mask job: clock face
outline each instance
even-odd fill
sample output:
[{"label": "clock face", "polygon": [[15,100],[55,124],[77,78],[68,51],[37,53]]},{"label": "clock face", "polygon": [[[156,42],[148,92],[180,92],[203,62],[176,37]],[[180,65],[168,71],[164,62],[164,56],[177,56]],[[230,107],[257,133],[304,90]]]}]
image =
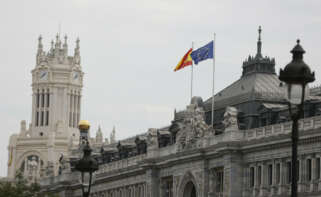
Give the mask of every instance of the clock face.
[{"label": "clock face", "polygon": [[46,80],[48,77],[48,72],[49,71],[43,70],[39,72],[39,79],[42,80]]},{"label": "clock face", "polygon": [[78,81],[79,77],[79,73],[77,72],[73,72],[72,77],[72,78],[74,81]]}]

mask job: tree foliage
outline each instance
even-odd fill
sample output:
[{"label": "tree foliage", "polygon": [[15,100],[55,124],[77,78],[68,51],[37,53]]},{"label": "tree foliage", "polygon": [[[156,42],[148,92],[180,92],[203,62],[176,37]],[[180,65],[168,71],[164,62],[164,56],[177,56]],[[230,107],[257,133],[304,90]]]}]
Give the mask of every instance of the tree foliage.
[{"label": "tree foliage", "polygon": [[6,181],[0,182],[0,197],[58,197],[57,195],[49,194],[45,194],[39,191],[41,190],[39,183],[33,183],[29,184],[24,178],[22,174],[18,172],[15,177],[14,181]]}]

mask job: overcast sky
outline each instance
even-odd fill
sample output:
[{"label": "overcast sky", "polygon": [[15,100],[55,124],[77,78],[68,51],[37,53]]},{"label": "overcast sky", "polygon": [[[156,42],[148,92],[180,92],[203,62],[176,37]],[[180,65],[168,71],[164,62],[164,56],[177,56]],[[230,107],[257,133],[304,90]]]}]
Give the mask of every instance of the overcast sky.
[{"label": "overcast sky", "polygon": [[[90,121],[92,125],[91,133],[94,134],[100,124],[105,136],[109,135],[115,124],[117,140],[143,132],[152,127],[156,128],[168,125],[172,119],[174,109],[183,110],[190,100],[190,67],[173,73],[174,67],[189,48],[193,41],[196,48],[213,40],[213,33],[216,32],[216,59],[215,88],[217,92],[241,77],[242,61],[250,54],[254,55],[256,51],[257,32],[258,26],[262,26],[263,55],[276,58],[276,69],[278,74],[280,67],[284,67],[291,59],[290,51],[293,47],[297,38],[301,38],[301,43],[306,52],[305,61],[316,73],[316,81],[313,85],[319,85],[321,78],[320,58],[321,52],[321,0],[248,0],[244,1],[234,0],[120,0],[30,0],[26,1],[8,0],[0,0],[0,53],[1,75],[0,119],[3,121],[0,136],[0,176],[6,176],[8,155],[7,148],[10,135],[19,131],[20,121],[25,119],[29,124],[31,117],[31,71],[35,66],[35,59],[38,35],[42,34],[45,51],[49,49],[51,41],[59,30],[59,23],[62,35],[67,34],[69,39],[69,52],[72,56],[76,39],[79,35],[83,70],[85,73],[81,117]],[[199,64],[194,70],[194,94],[206,99],[211,95],[212,85],[212,61],[208,60]]]}]

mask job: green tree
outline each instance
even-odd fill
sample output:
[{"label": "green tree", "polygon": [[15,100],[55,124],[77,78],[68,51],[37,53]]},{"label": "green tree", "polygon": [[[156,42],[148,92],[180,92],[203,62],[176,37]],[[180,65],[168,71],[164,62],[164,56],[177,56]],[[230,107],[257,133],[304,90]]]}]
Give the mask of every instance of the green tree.
[{"label": "green tree", "polygon": [[6,181],[0,182],[0,197],[58,197],[57,195],[51,194],[47,194],[40,192],[41,190],[40,185],[36,183],[34,183],[28,184],[28,183],[20,172],[18,172],[15,177],[14,181]]}]

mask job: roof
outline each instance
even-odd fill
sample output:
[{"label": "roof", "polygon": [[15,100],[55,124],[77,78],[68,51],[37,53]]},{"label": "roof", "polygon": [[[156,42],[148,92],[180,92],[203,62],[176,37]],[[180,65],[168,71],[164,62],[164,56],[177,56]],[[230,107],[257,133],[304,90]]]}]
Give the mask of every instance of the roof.
[{"label": "roof", "polygon": [[[277,74],[263,73],[253,73],[253,74],[243,77],[233,83],[229,86],[217,93],[214,98],[215,102],[215,109],[224,108],[227,106],[234,105],[248,101],[258,100],[271,101],[284,101],[285,97],[283,84],[278,78]],[[205,103],[205,109],[210,111],[212,98],[209,98]]]}]

